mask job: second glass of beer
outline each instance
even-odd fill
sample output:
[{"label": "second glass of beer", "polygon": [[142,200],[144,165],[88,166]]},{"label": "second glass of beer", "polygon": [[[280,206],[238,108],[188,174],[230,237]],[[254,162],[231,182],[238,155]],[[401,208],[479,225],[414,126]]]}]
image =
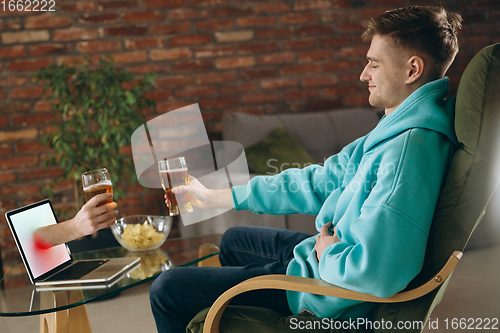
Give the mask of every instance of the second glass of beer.
[{"label": "second glass of beer", "polygon": [[[108,171],[105,167],[101,169],[99,169],[88,171],[82,174],[82,184],[85,197],[87,202],[96,195],[104,193],[113,193],[112,182]],[[98,206],[113,202],[113,198],[99,203]]]},{"label": "second glass of beer", "polygon": [[171,158],[158,161],[158,165],[162,186],[166,194],[169,208],[169,215],[172,216],[187,212],[192,212],[193,208],[191,203],[189,200],[189,194],[176,194],[172,193],[172,188],[181,185],[190,185],[190,182],[187,165],[184,157],[177,157],[175,158]]}]

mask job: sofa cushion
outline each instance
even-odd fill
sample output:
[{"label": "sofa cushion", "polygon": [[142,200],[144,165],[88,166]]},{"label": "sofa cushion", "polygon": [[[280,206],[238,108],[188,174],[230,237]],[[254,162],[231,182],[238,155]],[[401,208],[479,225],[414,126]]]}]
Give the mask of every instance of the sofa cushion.
[{"label": "sofa cushion", "polygon": [[280,172],[285,169],[292,168],[302,168],[308,165],[316,163],[315,161],[299,143],[290,135],[284,127],[279,127],[274,130],[263,140],[249,147],[245,148],[247,162],[251,172],[261,174],[275,174]]},{"label": "sofa cushion", "polygon": [[324,112],[314,112],[295,114],[262,115],[258,116],[240,113],[226,113],[222,119],[223,129],[223,140],[239,142],[245,148],[252,146],[267,137],[277,127],[284,127],[313,158],[316,162],[323,163],[324,159],[339,152],[345,145],[366,134],[374,128],[379,121],[379,117],[373,108],[350,108]]}]

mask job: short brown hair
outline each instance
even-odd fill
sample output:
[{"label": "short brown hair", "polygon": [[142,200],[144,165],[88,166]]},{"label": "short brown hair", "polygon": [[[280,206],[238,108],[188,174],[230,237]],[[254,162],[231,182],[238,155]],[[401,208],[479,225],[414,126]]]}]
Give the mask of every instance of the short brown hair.
[{"label": "short brown hair", "polygon": [[423,53],[424,63],[430,64],[430,69],[429,73],[431,81],[432,80],[444,77],[445,73],[453,61],[458,51],[458,47],[457,30],[461,28],[462,17],[459,14],[447,11],[444,7],[430,6],[411,6],[388,11],[376,18],[370,20],[365,31],[362,36],[365,41],[371,40],[375,34],[389,37],[393,45],[400,46],[409,50]]}]

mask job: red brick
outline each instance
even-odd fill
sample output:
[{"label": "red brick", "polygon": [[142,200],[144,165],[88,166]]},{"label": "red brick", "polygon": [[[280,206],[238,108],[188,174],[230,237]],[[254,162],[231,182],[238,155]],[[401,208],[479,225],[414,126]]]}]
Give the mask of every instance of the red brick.
[{"label": "red brick", "polygon": [[226,0],[190,0],[190,4],[193,5],[213,5],[224,4],[228,1]]},{"label": "red brick", "polygon": [[[58,65],[65,63],[69,66],[76,66],[81,64],[84,62],[84,58],[82,54],[78,56],[62,56],[58,57],[56,61]],[[97,65],[99,64],[99,60],[102,56],[98,54],[93,54],[88,57],[88,59],[93,65]]]},{"label": "red brick", "polygon": [[31,87],[27,88],[15,88],[11,90],[9,94],[9,98],[38,98],[42,97],[42,92],[44,88],[45,87]]},{"label": "red brick", "polygon": [[136,195],[132,196],[128,196],[125,198],[118,200],[117,202],[120,208],[121,207],[138,206],[142,205],[142,200],[140,196],[139,195]]},{"label": "red brick", "polygon": [[282,74],[293,74],[312,73],[317,73],[322,71],[321,68],[320,64],[316,63],[310,63],[312,64],[307,64],[291,65],[283,67],[282,72]]},{"label": "red brick", "polygon": [[167,102],[161,102],[157,103],[157,109],[158,113],[163,113],[175,110],[185,106],[190,105],[193,103],[191,102],[185,102],[173,101],[169,101]]},{"label": "red brick", "polygon": [[234,47],[232,46],[222,47],[218,47],[208,46],[210,47],[205,47],[199,48],[195,50],[195,57],[198,58],[213,57],[217,57],[233,55],[234,53]]},{"label": "red brick", "polygon": [[31,103],[27,102],[12,102],[14,103],[0,104],[0,114],[13,114],[26,113],[30,111],[31,109]]},{"label": "red brick", "polygon": [[73,13],[85,11],[93,11],[95,8],[95,4],[92,2],[76,2],[78,3],[68,4],[58,4],[58,7],[61,11]]},{"label": "red brick", "polygon": [[331,35],[335,32],[334,31],[331,25],[311,25],[309,26],[303,26],[298,28],[297,30],[297,34],[301,36],[306,36],[325,35],[323,34]]},{"label": "red brick", "polygon": [[349,95],[344,97],[344,104],[347,106],[369,106],[368,99],[366,95]]},{"label": "red brick", "polygon": [[186,3],[186,0],[145,0],[145,3],[147,7],[157,8],[168,7],[185,7]]},{"label": "red brick", "polygon": [[105,52],[121,50],[121,42],[119,41],[85,41],[83,42],[78,42],[77,45],[77,50],[82,53]]},{"label": "red brick", "polygon": [[246,44],[238,46],[238,52],[242,54],[252,54],[257,53],[274,52],[276,49],[276,43],[274,42],[271,42],[267,43],[258,43]]},{"label": "red brick", "polygon": [[191,8],[182,8],[180,9],[175,9],[169,10],[167,16],[169,20],[186,20],[195,19],[206,18],[210,17],[209,12],[206,10],[195,10]]},{"label": "red brick", "polygon": [[17,157],[13,157],[5,159],[1,159],[0,162],[0,169],[3,170],[11,169],[28,167],[37,165],[39,161],[37,156],[15,156]]},{"label": "red brick", "polygon": [[326,86],[330,86],[335,84],[339,81],[333,76],[329,76],[327,77],[312,77],[302,78],[301,81],[301,85],[305,87]]},{"label": "red brick", "polygon": [[295,89],[297,90],[293,90],[285,91],[283,94],[283,98],[286,100],[306,100],[320,96],[320,94],[319,90],[315,89]]},{"label": "red brick", "polygon": [[14,46],[10,47],[6,47],[0,48],[0,59],[11,58],[16,58],[23,57],[26,55],[26,51],[24,46]]},{"label": "red brick", "polygon": [[35,56],[47,55],[52,54],[65,54],[69,53],[73,50],[73,46],[74,45],[70,44],[50,43],[52,44],[40,44],[32,46],[29,47],[29,51],[30,55]]},{"label": "red brick", "polygon": [[[363,20],[367,20],[372,18],[377,17],[382,14],[390,8],[385,7],[383,8],[378,8],[360,9],[359,12],[359,17]],[[392,1],[394,0],[390,0]]]},{"label": "red brick", "polygon": [[328,9],[332,7],[331,2],[330,0],[307,0],[305,1],[299,1],[295,3],[294,8],[295,11],[314,10],[321,10]]},{"label": "red brick", "polygon": [[132,52],[127,52],[111,54],[111,56],[115,62],[115,63],[120,64],[129,63],[140,62],[144,62],[148,60],[147,52],[145,51],[130,51]]},{"label": "red brick", "polygon": [[56,179],[60,177],[64,174],[64,170],[58,167],[45,167],[47,168],[42,168],[32,169],[25,171],[20,171],[19,174],[19,179],[22,180],[27,180],[48,179],[46,178],[52,179]]},{"label": "red brick", "polygon": [[145,74],[149,72],[157,72],[155,73],[164,72],[168,72],[169,70],[169,66],[159,64],[155,64],[147,63],[149,64],[144,64],[131,66],[127,67],[129,71],[130,71],[135,74]]},{"label": "red brick", "polygon": [[192,24],[188,21],[185,22],[168,24],[159,24],[151,26],[151,33],[154,34],[168,35],[169,34],[177,34],[181,32],[185,32],[190,30]]},{"label": "red brick", "polygon": [[81,40],[88,40],[97,38],[97,30],[90,28],[80,28],[72,27],[72,28],[60,30],[53,30],[53,41],[60,41]]},{"label": "red brick", "polygon": [[256,14],[263,13],[279,13],[290,12],[291,10],[291,6],[287,4],[280,2],[278,3],[271,3],[257,4],[253,5],[254,10]]},{"label": "red brick", "polygon": [[43,144],[37,141],[30,141],[28,142],[21,142],[17,144],[16,145],[16,152],[20,154],[38,153],[43,152],[46,150]]},{"label": "red brick", "polygon": [[131,9],[138,8],[139,5],[138,0],[107,0],[103,1],[98,1],[98,8],[101,9]]},{"label": "red brick", "polygon": [[49,114],[44,115],[42,114],[39,114],[35,115],[13,116],[13,122],[15,126],[26,126],[30,125],[47,124],[53,121],[55,117],[55,115]]},{"label": "red brick", "polygon": [[0,144],[0,156],[4,156],[11,155],[13,152],[12,146],[8,144]]},{"label": "red brick", "polygon": [[177,90],[175,94],[177,98],[196,97],[213,95],[217,94],[217,90],[215,86],[195,86],[197,87],[192,87],[186,88],[182,90]]},{"label": "red brick", "polygon": [[242,68],[251,67],[255,65],[255,61],[254,57],[250,57],[248,56],[246,57],[237,57],[227,58],[215,59],[215,67],[218,69],[229,69]]},{"label": "red brick", "polygon": [[170,46],[174,47],[177,46],[182,46],[199,45],[208,44],[212,41],[210,35],[200,34],[197,35],[179,36],[171,38],[169,42],[170,42]]},{"label": "red brick", "polygon": [[39,15],[26,17],[24,20],[25,29],[51,28],[61,27],[65,27],[71,25],[71,19],[67,17],[63,17],[59,16],[49,13]]},{"label": "red brick", "polygon": [[238,105],[239,105],[239,97],[237,96],[229,96],[225,97],[219,97],[213,98],[203,99],[199,100],[200,108],[204,110],[216,109],[220,109],[230,107],[234,107]]},{"label": "red brick", "polygon": [[317,22],[318,20],[318,15],[315,13],[289,13],[291,14],[287,14],[280,17],[280,23],[285,24],[293,24],[306,23]]},{"label": "red brick", "polygon": [[50,39],[50,33],[46,30],[31,30],[27,31],[5,32],[1,34],[3,44],[15,44],[22,43],[43,42]]},{"label": "red brick", "polygon": [[33,108],[35,112],[47,112],[51,110],[51,104],[44,100],[41,100],[36,102]]},{"label": "red brick", "polygon": [[252,10],[248,6],[242,7],[232,7],[227,6],[223,7],[218,7],[211,10],[211,16],[217,17],[230,16],[246,16],[252,14]]},{"label": "red brick", "polygon": [[353,36],[337,36],[339,37],[335,37],[321,38],[318,43],[324,47],[331,47],[344,46],[352,42],[359,42],[359,35],[357,38]]},{"label": "red brick", "polygon": [[340,100],[338,99],[325,99],[323,100],[317,100],[307,101],[306,104],[306,110],[310,111],[331,110],[338,108],[342,105]]},{"label": "red brick", "polygon": [[156,11],[143,11],[141,12],[122,13],[122,17],[123,21],[128,22],[147,22],[158,21],[163,20],[163,15],[160,13]]},{"label": "red brick", "polygon": [[340,86],[337,86],[333,87],[323,88],[323,95],[327,97],[342,96],[346,96],[351,94],[355,94],[360,92],[360,88],[357,86],[348,86],[344,87]]},{"label": "red brick", "polygon": [[231,31],[217,32],[214,34],[215,38],[218,43],[232,43],[245,42],[250,40],[254,38],[254,31],[250,30],[240,30],[236,31]]},{"label": "red brick", "polygon": [[334,53],[335,52],[331,49],[322,49],[324,50],[320,50],[304,51],[299,53],[298,56],[298,60],[301,61],[307,61],[309,62],[314,61],[325,60],[329,60],[333,57]]},{"label": "red brick", "polygon": [[83,14],[79,19],[78,17],[78,22],[82,23],[97,24],[113,23],[118,21],[120,19],[119,18],[118,14],[109,12],[107,13],[91,13],[93,14],[87,13]]},{"label": "red brick", "polygon": [[12,172],[3,172],[1,173],[0,174],[0,183],[7,183],[14,182],[16,179],[16,177],[14,173]]},{"label": "red brick", "polygon": [[196,29],[201,30],[199,31],[210,30],[220,30],[229,29],[233,27],[234,25],[234,20],[230,19],[220,19],[216,20],[207,20],[201,21],[196,23]]},{"label": "red brick", "polygon": [[195,83],[195,79],[194,75],[179,75],[175,76],[170,76],[161,78],[157,78],[156,82],[155,80],[155,85],[158,87],[162,87],[183,86],[193,84]]},{"label": "red brick", "polygon": [[277,20],[276,17],[270,16],[263,16],[259,17],[252,17],[238,18],[237,20],[237,24],[241,27],[255,27],[270,26],[275,25]]},{"label": "red brick", "polygon": [[338,57],[343,58],[347,58],[360,57],[364,58],[368,50],[368,46],[357,46],[355,47],[344,47],[340,49],[338,53]]},{"label": "red brick", "polygon": [[0,117],[0,127],[7,127],[9,125],[10,121],[10,117]]},{"label": "red brick", "polygon": [[343,32],[362,32],[366,29],[364,25],[362,23],[356,22],[340,22],[336,24],[337,28],[338,31]]},{"label": "red brick", "polygon": [[221,94],[238,94],[244,92],[255,92],[258,86],[254,83],[244,83],[239,85],[231,86],[226,86],[220,87],[220,90]]},{"label": "red brick", "polygon": [[149,32],[147,27],[131,25],[132,26],[127,26],[109,27],[105,28],[106,34],[107,36],[114,37],[132,36],[136,35],[140,36],[141,35],[145,35]]},{"label": "red brick", "polygon": [[263,112],[263,108],[260,106],[250,106],[248,107],[242,107],[230,108],[224,111],[226,113],[243,113],[257,115],[261,115]]},{"label": "red brick", "polygon": [[153,91],[150,91],[146,93],[146,96],[147,98],[155,101],[159,101],[169,99],[171,96],[172,98],[172,91],[170,90],[157,90]]},{"label": "red brick", "polygon": [[197,84],[206,84],[221,83],[225,83],[235,81],[237,76],[235,72],[211,72],[209,73],[202,73],[198,74],[197,79]]},{"label": "red brick", "polygon": [[352,10],[347,12],[345,11],[340,11],[322,12],[320,15],[320,21],[324,23],[332,23],[348,21],[359,21],[356,10]]},{"label": "red brick", "polygon": [[334,62],[330,62],[323,65],[324,70],[329,71],[337,71],[347,69],[352,69],[356,68],[357,69],[359,68],[361,71],[362,67],[358,61],[332,61]]},{"label": "red brick", "polygon": [[177,49],[171,49],[167,50],[165,49],[151,50],[150,53],[150,57],[152,61],[159,61],[179,59],[188,59],[192,57],[192,53],[190,49],[188,48],[179,48]]},{"label": "red brick", "polygon": [[35,71],[42,68],[46,67],[52,64],[53,63],[52,59],[48,58],[43,58],[45,59],[38,59],[20,60],[16,60],[8,63],[7,65],[7,69],[11,71]]},{"label": "red brick", "polygon": [[262,80],[260,84],[261,88],[265,90],[274,90],[292,87],[296,87],[299,81],[295,78],[277,78],[275,79],[270,79]]},{"label": "red brick", "polygon": [[293,50],[311,49],[317,45],[317,43],[316,39],[310,40],[312,39],[308,39],[304,40],[293,40],[280,42],[280,47],[284,49]]},{"label": "red brick", "polygon": [[21,18],[17,17],[19,18],[6,19],[5,22],[5,27],[6,29],[15,30],[20,30],[21,28]]},{"label": "red brick", "polygon": [[163,38],[155,38],[151,37],[151,38],[132,39],[126,39],[125,42],[125,47],[128,49],[134,49],[159,48],[163,48],[165,45],[165,39]]},{"label": "red brick", "polygon": [[268,39],[275,39],[291,37],[295,34],[294,33],[291,29],[292,28],[278,28],[274,29],[265,29],[257,31],[256,36],[257,38]]},{"label": "red brick", "polygon": [[246,70],[240,74],[241,79],[246,80],[253,79],[257,79],[273,77],[277,77],[279,74],[279,69],[277,68],[259,68],[257,69]]},{"label": "red brick", "polygon": [[258,59],[258,63],[259,65],[280,64],[287,63],[291,63],[295,62],[296,58],[295,53],[291,52],[283,52],[285,53],[276,54],[272,54],[260,56]]},{"label": "red brick", "polygon": [[270,103],[282,101],[279,95],[275,94],[268,94],[262,93],[260,94],[246,94],[241,96],[241,101],[244,103],[253,104]]}]

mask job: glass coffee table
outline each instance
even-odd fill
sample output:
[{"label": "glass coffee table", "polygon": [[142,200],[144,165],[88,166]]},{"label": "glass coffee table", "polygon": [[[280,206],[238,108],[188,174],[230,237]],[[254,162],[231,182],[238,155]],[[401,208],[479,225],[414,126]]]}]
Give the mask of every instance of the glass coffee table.
[{"label": "glass coffee table", "polygon": [[221,237],[216,235],[207,237],[168,239],[160,249],[146,252],[129,252],[121,247],[115,247],[73,254],[74,259],[114,258],[131,256],[141,258],[139,266],[123,275],[109,285],[92,288],[65,290],[43,290],[40,286],[36,288],[29,283],[20,286],[16,283],[8,282],[12,275],[22,269],[23,263],[7,272],[0,282],[4,286],[0,291],[0,316],[13,317],[41,315],[40,331],[44,333],[87,333],[91,332],[90,324],[85,304],[90,302],[115,296],[123,291],[153,280],[164,271],[172,267],[179,267],[197,265],[204,265],[208,262],[215,259],[218,253],[216,247],[201,245],[205,243],[218,244]]}]

